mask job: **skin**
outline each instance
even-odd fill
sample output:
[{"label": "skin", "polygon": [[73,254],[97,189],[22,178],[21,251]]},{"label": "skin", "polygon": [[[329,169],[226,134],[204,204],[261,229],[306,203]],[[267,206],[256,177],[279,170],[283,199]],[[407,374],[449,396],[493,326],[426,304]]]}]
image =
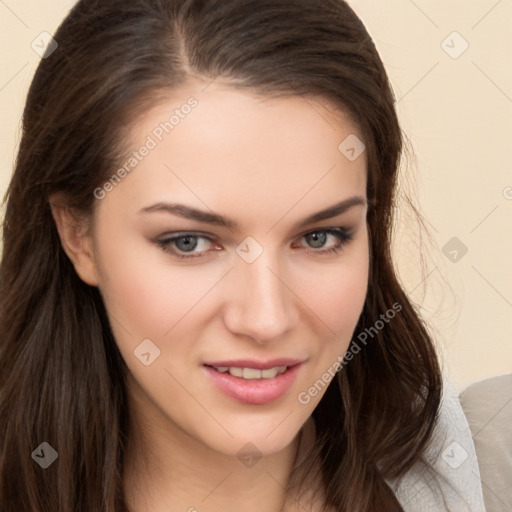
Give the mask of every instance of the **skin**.
[{"label": "skin", "polygon": [[[205,89],[205,83],[195,81],[174,92],[130,126],[132,150],[139,148],[154,129],[193,94],[199,105],[139,163],[137,167],[97,203],[91,224],[85,229],[54,199],[53,211],[64,248],[82,279],[101,290],[118,347],[129,368],[128,389],[134,434],[127,451],[125,487],[132,511],[179,511],[218,512],[232,509],[233,503],[243,503],[244,512],[283,510],[284,489],[295,457],[314,441],[314,426],[310,417],[324,391],[305,404],[298,400],[347,349],[363,307],[368,283],[369,248],[365,204],[354,206],[341,215],[300,228],[295,227],[304,218],[352,196],[366,197],[366,154],[351,162],[337,148],[350,133],[362,137],[348,116],[320,99],[266,98],[217,82]],[[202,365],[206,361],[241,358],[265,360],[288,356],[304,360],[291,389],[276,401],[262,405],[241,404],[216,389]],[[139,213],[143,208],[159,202],[173,202],[220,214],[239,223],[237,229],[215,226],[163,212]],[[184,245],[160,247],[154,242],[182,232],[204,234],[215,240],[200,239],[193,253],[203,256],[182,261],[172,254]],[[337,245],[337,238],[328,234],[324,243],[303,235],[331,227],[349,229],[354,237],[334,253],[318,254]],[[161,354],[147,367],[133,353],[143,339],[151,339]],[[264,251],[253,263],[247,263],[235,250],[250,235]],[[236,455],[248,442],[257,447],[263,458],[247,468]],[[299,510],[293,497],[284,510]],[[299,449],[298,435],[306,431]]]}]

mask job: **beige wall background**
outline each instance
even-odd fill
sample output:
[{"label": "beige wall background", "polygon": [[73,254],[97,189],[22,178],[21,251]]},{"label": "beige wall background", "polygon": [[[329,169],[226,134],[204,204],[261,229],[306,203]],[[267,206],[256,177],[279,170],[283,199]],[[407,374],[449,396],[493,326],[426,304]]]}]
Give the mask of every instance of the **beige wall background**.
[{"label": "beige wall background", "polygon": [[[413,147],[414,157],[405,162],[401,172],[405,190],[416,191],[412,198],[420,207],[432,238],[432,244],[418,247],[418,227],[405,210],[398,218],[397,235],[394,253],[403,285],[420,309],[439,345],[446,372],[459,390],[473,382],[494,375],[512,372],[512,151],[512,1],[506,0],[349,0],[350,4],[363,20],[374,40],[387,68],[397,99],[397,105],[403,128]],[[74,2],[63,0],[0,0],[0,109],[4,118],[0,129],[0,194],[5,193],[12,171],[20,136],[21,116],[27,91],[40,57],[33,49],[42,32],[53,33]],[[426,269],[422,272],[420,263],[422,258]]]}]

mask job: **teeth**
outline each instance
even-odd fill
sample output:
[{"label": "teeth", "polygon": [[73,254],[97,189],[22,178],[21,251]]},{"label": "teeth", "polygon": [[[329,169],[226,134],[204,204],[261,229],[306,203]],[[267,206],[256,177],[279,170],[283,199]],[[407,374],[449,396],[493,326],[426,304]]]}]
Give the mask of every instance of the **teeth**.
[{"label": "teeth", "polygon": [[250,368],[228,367],[216,367],[216,370],[222,373],[229,373],[233,376],[243,378],[248,380],[259,379],[268,379],[276,377],[276,376],[285,372],[288,366],[281,366],[268,369],[262,370]]},{"label": "teeth", "polygon": [[263,370],[261,372],[261,377],[264,378],[274,378],[278,373],[278,368],[273,368],[269,369]]},{"label": "teeth", "polygon": [[261,379],[262,374],[262,370],[248,368],[244,368],[243,370],[243,374],[242,375],[244,379]]},{"label": "teeth", "polygon": [[233,376],[239,377],[243,377],[243,370],[242,368],[238,368],[232,367],[233,368],[229,368],[229,373]]}]

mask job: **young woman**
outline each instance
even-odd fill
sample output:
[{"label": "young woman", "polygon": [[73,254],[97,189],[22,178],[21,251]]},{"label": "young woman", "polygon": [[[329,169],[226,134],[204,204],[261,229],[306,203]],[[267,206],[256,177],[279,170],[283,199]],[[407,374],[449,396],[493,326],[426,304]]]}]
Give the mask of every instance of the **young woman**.
[{"label": "young woman", "polygon": [[[402,139],[388,78],[369,34],[349,6],[340,0],[82,0],[69,13],[41,61],[28,94],[16,167],[6,198],[0,283],[0,509],[4,512],[226,511],[330,511],[483,510],[462,491],[449,507],[438,478],[436,432],[441,424],[442,379],[434,346],[423,323],[398,282],[390,255],[391,227]],[[417,485],[430,489],[438,501],[432,501]]]}]

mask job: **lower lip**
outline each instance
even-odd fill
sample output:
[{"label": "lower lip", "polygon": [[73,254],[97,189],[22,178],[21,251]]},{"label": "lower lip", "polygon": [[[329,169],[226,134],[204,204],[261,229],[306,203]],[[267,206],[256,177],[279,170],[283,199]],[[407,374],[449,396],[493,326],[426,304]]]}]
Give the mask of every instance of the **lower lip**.
[{"label": "lower lip", "polygon": [[266,404],[274,401],[280,398],[290,389],[294,382],[301,363],[290,367],[283,373],[273,378],[267,379],[244,379],[240,377],[235,377],[228,373],[221,373],[211,367],[203,366],[212,379],[215,384],[223,393],[241,403],[247,404],[260,405]]}]

